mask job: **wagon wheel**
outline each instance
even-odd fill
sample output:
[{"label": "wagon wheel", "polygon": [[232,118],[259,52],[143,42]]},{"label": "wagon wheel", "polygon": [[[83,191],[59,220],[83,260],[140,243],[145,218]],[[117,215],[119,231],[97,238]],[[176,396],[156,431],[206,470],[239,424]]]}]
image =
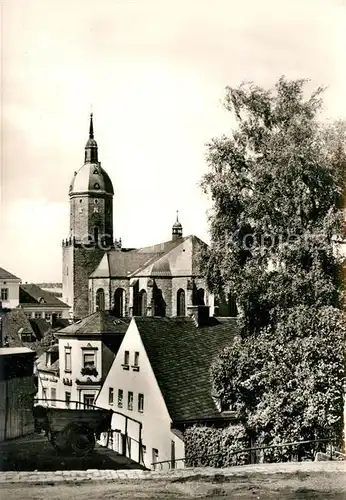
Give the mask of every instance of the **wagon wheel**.
[{"label": "wagon wheel", "polygon": [[87,426],[76,424],[70,424],[65,430],[66,432],[65,436],[70,448],[75,455],[79,456],[83,456],[89,453],[94,449],[95,443],[95,437],[93,431]]},{"label": "wagon wheel", "polygon": [[53,447],[59,452],[67,451],[69,447],[69,444],[66,438],[66,435],[60,432],[53,432],[55,433],[50,433],[50,441]]}]

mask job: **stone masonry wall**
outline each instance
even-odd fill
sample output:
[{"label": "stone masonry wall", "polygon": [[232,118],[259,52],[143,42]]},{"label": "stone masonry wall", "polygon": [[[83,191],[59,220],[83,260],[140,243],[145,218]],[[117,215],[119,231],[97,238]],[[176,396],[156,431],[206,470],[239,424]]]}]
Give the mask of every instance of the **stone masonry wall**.
[{"label": "stone masonry wall", "polygon": [[74,248],[74,298],[73,309],[75,318],[83,318],[89,314],[89,276],[96,268],[100,262],[104,254],[104,251],[97,248]]}]

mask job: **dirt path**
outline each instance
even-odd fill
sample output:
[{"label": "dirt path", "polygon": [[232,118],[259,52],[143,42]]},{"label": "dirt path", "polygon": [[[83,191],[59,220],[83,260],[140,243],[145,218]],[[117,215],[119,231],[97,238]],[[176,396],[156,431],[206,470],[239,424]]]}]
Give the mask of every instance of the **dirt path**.
[{"label": "dirt path", "polygon": [[212,498],[216,500],[234,499],[249,500],[304,500],[321,499],[341,500],[346,498],[346,474],[338,473],[287,474],[256,474],[227,478],[220,482],[213,480],[208,481],[204,479],[200,481],[178,478],[170,481],[132,480],[124,481],[79,483],[48,485],[41,486],[16,484],[2,485],[1,498],[8,500],[39,500],[43,499],[56,500],[95,500],[126,499],[136,500],[143,499],[163,499],[167,500],[199,498]]}]

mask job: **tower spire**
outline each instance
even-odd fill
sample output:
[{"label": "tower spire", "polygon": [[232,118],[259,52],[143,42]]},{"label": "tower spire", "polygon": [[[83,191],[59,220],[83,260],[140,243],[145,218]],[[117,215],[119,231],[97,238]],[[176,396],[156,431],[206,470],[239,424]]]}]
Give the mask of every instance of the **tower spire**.
[{"label": "tower spire", "polygon": [[183,232],[182,224],[179,221],[179,212],[177,209],[176,214],[176,222],[173,224],[172,229],[172,240],[176,240],[177,239],[182,238]]},{"label": "tower spire", "polygon": [[89,137],[85,147],[85,163],[98,163],[98,150],[96,141],[94,138],[93,116],[93,113],[90,113],[89,135]]},{"label": "tower spire", "polygon": [[91,113],[90,116],[90,120],[89,133],[89,137],[90,139],[94,139],[93,121],[93,113]]}]

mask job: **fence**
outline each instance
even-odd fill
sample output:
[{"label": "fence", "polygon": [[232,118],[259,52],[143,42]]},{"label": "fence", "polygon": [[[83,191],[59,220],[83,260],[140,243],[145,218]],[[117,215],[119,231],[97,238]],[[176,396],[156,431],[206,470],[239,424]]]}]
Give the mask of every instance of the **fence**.
[{"label": "fence", "polygon": [[[154,469],[163,470],[175,469],[179,463],[183,463],[185,467],[206,467],[210,466],[222,468],[228,466],[243,465],[270,462],[274,460],[265,460],[272,457],[273,453],[266,453],[267,449],[272,452],[276,450],[290,450],[290,453],[285,452],[281,454],[282,459],[277,461],[286,462],[312,460],[318,451],[327,452],[331,460],[336,456],[343,460],[345,456],[337,450],[335,444],[337,440],[333,438],[322,439],[308,440],[247,448],[231,451],[228,450],[212,454],[194,455],[192,454],[187,457],[156,462],[151,464]],[[280,457],[280,453],[276,454]]]}]

